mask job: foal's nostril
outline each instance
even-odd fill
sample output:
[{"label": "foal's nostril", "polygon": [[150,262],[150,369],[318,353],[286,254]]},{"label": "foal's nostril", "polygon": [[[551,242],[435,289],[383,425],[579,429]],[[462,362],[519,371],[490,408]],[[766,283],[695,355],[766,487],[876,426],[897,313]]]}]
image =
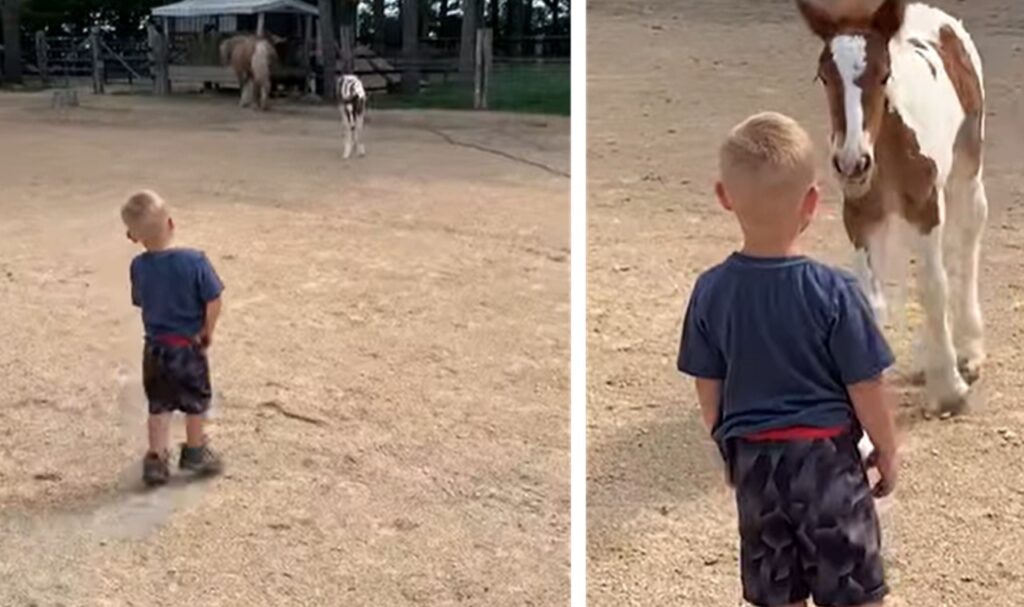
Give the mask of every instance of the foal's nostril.
[{"label": "foal's nostril", "polygon": [[838,155],[832,157],[832,164],[834,169],[839,175],[843,175],[843,171],[839,157]]},{"label": "foal's nostril", "polygon": [[869,171],[872,165],[872,159],[870,155],[866,154],[859,159],[857,166],[857,174],[861,175]]}]

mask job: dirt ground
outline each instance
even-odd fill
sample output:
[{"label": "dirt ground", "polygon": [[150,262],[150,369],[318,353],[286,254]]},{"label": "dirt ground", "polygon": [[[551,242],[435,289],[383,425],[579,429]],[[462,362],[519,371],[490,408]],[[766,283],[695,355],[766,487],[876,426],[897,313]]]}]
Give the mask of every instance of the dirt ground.
[{"label": "dirt ground", "polygon": [[[770,109],[788,112],[807,124],[821,143],[826,141],[827,108],[820,86],[812,81],[821,44],[806,31],[791,0],[595,0],[588,4],[588,139],[589,548],[588,581],[591,606],[639,605],[730,606],[741,605],[734,503],[714,464],[712,448],[702,431],[692,385],[674,370],[683,308],[698,272],[726,256],[738,243],[738,229],[712,198],[716,145],[728,128],[750,113]],[[1024,301],[1021,227],[1024,217],[1024,94],[1024,7],[1014,0],[939,1],[935,3],[965,19],[985,59],[989,113],[986,174],[992,211],[983,251],[982,289],[990,358],[968,414],[945,421],[922,416],[920,390],[900,384],[899,419],[905,442],[903,479],[896,496],[881,503],[888,570],[895,604],[915,607],[1020,606],[1024,585],[1024,413],[1020,397],[1024,383],[1019,363],[1024,327],[1020,314]],[[851,252],[842,229],[837,193],[830,185],[827,205],[809,233],[808,248],[828,261],[846,266]],[[906,332],[891,336],[903,366]]]},{"label": "dirt ground", "polygon": [[[0,94],[0,308],[5,326],[0,372],[0,606],[317,605],[553,605],[568,601],[569,460],[568,455],[568,120],[465,113],[373,112],[367,126],[368,157],[344,165],[337,113],[330,108],[280,104],[268,115],[239,110],[232,99],[97,97],[82,92],[83,108],[52,111],[48,94]],[[228,464],[226,475],[208,482],[176,481],[159,491],[143,492],[139,478],[146,417],[140,383],[141,321],[129,301],[126,268],[136,249],[125,239],[117,208],[138,187],[155,187],[173,205],[181,243],[205,249],[226,283],[225,310],[211,354],[216,399],[211,433]]]}]

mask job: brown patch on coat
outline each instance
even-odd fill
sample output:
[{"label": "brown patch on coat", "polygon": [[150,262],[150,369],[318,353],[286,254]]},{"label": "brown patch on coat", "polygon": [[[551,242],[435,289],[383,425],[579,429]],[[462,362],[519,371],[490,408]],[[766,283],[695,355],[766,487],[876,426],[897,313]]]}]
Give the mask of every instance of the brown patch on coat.
[{"label": "brown patch on coat", "polygon": [[940,222],[938,190],[936,186],[937,167],[934,161],[922,154],[915,134],[895,111],[885,112],[879,138],[875,146],[876,170],[869,193],[857,199],[849,198],[844,199],[844,225],[851,241],[858,249],[866,246],[868,237],[889,212],[896,212],[923,234],[929,234]]},{"label": "brown patch on coat", "polygon": [[984,98],[981,82],[974,65],[962,41],[951,27],[947,25],[940,29],[939,43],[935,48],[942,60],[946,72],[956,92],[966,117],[957,135],[954,172],[961,175],[974,176],[980,172],[982,161],[984,105]]}]

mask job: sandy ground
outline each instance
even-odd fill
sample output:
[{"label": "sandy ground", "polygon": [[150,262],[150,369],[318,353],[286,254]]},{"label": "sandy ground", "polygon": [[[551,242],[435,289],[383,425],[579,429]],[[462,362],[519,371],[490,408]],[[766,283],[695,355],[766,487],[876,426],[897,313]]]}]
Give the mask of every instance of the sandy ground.
[{"label": "sandy ground", "polygon": [[[820,142],[825,142],[827,111],[821,88],[812,81],[821,44],[806,32],[791,0],[595,1],[588,4],[589,362],[589,597],[594,607],[636,605],[733,606],[740,604],[734,503],[713,465],[711,448],[701,428],[691,385],[674,370],[683,307],[697,273],[727,255],[738,242],[738,230],[713,201],[714,149],[726,129],[750,113],[766,109],[786,111],[808,124]],[[1024,7],[1014,0],[937,1],[938,5],[964,17],[984,57],[990,110],[987,177],[992,212],[983,252],[982,292],[991,358],[968,415],[950,420],[924,419],[919,390],[901,384],[899,418],[905,441],[905,472],[897,496],[882,505],[888,572],[897,606],[1020,606],[1024,589],[1024,416],[1020,397],[1024,381],[1018,362],[1024,330],[1019,311],[1024,305],[1020,226],[1024,218],[1023,71]],[[836,191],[830,188],[826,207],[809,234],[809,249],[830,262],[846,265],[850,249],[842,230]],[[906,352],[906,332],[891,337],[899,354]]]},{"label": "sandy ground", "polygon": [[[83,108],[51,111],[47,94],[0,94],[0,304],[5,329],[0,368],[0,606],[182,605],[553,605],[568,599],[568,178],[568,123],[565,119],[448,113],[372,112],[366,158],[343,165],[339,123],[332,108],[280,104],[266,115],[236,109],[233,99],[98,97],[83,92]],[[126,268],[136,249],[124,237],[117,209],[130,190],[155,187],[175,206],[180,243],[204,248],[227,284],[225,312],[211,353],[216,397],[212,433],[229,466],[226,476],[204,483],[177,480],[160,491],[142,492],[139,478],[145,416],[140,384],[141,322],[129,303]],[[485,146],[524,161],[452,143]]]}]

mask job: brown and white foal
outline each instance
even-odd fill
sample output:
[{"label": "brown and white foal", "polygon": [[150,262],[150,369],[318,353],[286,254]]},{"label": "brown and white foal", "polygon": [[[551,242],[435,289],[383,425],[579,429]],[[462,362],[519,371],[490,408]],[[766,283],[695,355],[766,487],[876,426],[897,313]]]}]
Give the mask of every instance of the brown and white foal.
[{"label": "brown and white foal", "polygon": [[[835,16],[810,0],[797,0],[797,5],[810,29],[826,43],[820,58],[818,76],[824,86],[831,115],[831,161],[844,191],[843,220],[855,250],[857,274],[880,322],[885,320],[885,302],[877,272],[885,267],[883,242],[893,222],[900,222],[920,260],[919,288],[926,319],[918,342],[917,363],[923,371],[929,401],[941,411],[959,412],[964,406],[969,383],[977,378],[984,360],[983,323],[978,298],[978,273],[980,242],[988,207],[982,176],[982,147],[984,136],[984,99],[981,59],[962,22],[933,7],[901,0],[884,0],[875,12],[858,16]],[[960,245],[949,252],[953,261],[962,262],[963,270],[951,291],[943,256],[944,235]]]}]

